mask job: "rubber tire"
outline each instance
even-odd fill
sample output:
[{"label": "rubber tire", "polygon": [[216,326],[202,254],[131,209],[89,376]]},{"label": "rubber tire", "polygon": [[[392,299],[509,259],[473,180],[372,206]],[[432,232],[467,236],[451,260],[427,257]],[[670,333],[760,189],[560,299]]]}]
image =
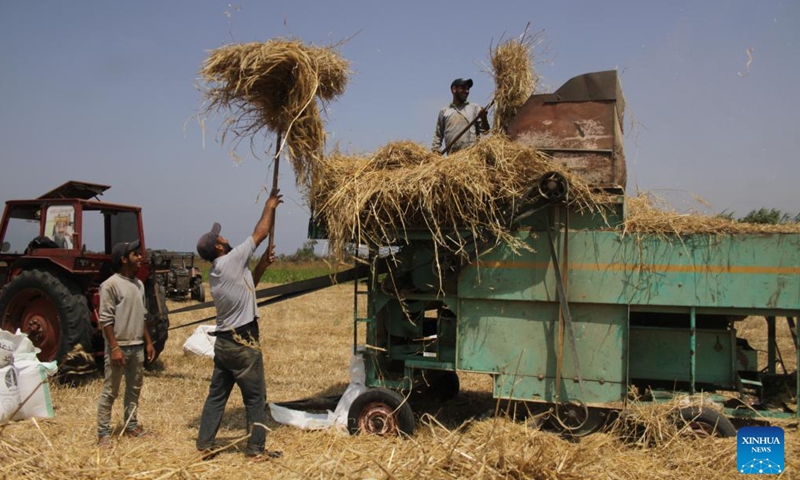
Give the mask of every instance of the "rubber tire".
[{"label": "rubber tire", "polygon": [[193,287],[191,291],[191,298],[196,301],[200,303],[205,303],[205,293],[203,284],[200,282]]},{"label": "rubber tire", "polygon": [[566,425],[565,421],[570,419],[562,418],[560,422],[558,415],[567,415],[567,411],[562,411],[562,406],[558,404],[553,404],[553,411],[547,420],[548,426],[568,438],[573,438],[585,436],[599,431],[603,429],[607,423],[608,419],[608,410],[595,407],[588,407],[582,404],[578,407],[578,411],[586,414],[586,417],[579,426]]},{"label": "rubber tire", "polygon": [[692,428],[687,426],[692,423],[698,423],[703,425],[713,431],[713,436],[724,438],[737,436],[737,429],[729,419],[723,414],[711,409],[703,409],[699,407],[686,407],[679,410],[679,420],[678,424],[679,428]]},{"label": "rubber tire", "polygon": [[147,318],[147,325],[149,333],[155,349],[156,355],[152,362],[145,361],[145,368],[149,370],[157,369],[155,365],[161,353],[164,349],[168,338],[169,328],[169,323],[168,310],[166,302],[166,290],[163,284],[148,279],[145,283],[145,291],[148,309]]},{"label": "rubber tire", "polygon": [[90,320],[90,313],[85,296],[75,283],[61,275],[46,270],[32,269],[21,273],[5,286],[0,294],[0,316],[3,328],[13,332],[20,326],[20,319],[6,319],[6,311],[13,298],[23,292],[29,290],[37,290],[43,293],[55,306],[58,312],[60,332],[58,342],[59,347],[55,355],[50,358],[38,358],[42,361],[57,360],[60,369],[63,365],[66,356],[72,351],[75,346],[80,345],[88,355],[92,355],[92,335],[93,331]]},{"label": "rubber tire", "polygon": [[360,433],[373,433],[371,432],[362,432],[359,426],[361,416],[366,412],[363,411],[371,405],[382,405],[388,410],[392,410],[392,416],[397,428],[394,432],[387,433],[387,435],[397,434],[412,435],[414,430],[415,422],[413,411],[404,397],[394,391],[383,388],[375,388],[367,391],[358,396],[351,405],[348,414],[348,431],[353,435]]}]

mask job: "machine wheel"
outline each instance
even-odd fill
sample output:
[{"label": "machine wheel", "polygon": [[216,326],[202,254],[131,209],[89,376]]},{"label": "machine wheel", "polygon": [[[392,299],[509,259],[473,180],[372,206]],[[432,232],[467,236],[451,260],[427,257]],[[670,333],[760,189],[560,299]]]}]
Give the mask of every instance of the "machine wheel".
[{"label": "machine wheel", "polygon": [[191,294],[191,298],[201,303],[205,302],[205,294],[204,287],[202,282],[198,282],[192,287]]},{"label": "machine wheel", "polygon": [[717,411],[709,409],[703,409],[699,407],[686,407],[679,410],[678,426],[684,431],[698,437],[735,437],[737,434],[737,429],[727,417]]},{"label": "machine wheel", "polygon": [[607,412],[603,409],[589,407],[581,402],[567,402],[554,405],[553,413],[548,418],[549,426],[555,429],[561,433],[576,437],[587,435],[595,432],[599,430],[605,425],[608,418]]},{"label": "machine wheel", "polygon": [[396,392],[381,387],[364,392],[353,401],[348,413],[348,429],[351,434],[363,433],[374,434],[382,436],[403,434],[412,435],[414,428],[414,418],[413,413],[405,398]]},{"label": "machine wheel", "polygon": [[453,371],[428,371],[429,379],[429,385],[425,393],[431,398],[437,401],[444,402],[454,399],[458,395],[460,388],[460,383],[457,373]]},{"label": "machine wheel", "polygon": [[156,352],[156,356],[152,362],[145,361],[145,368],[149,370],[153,370],[160,354],[164,350],[168,335],[169,324],[168,313],[166,302],[166,291],[164,285],[160,283],[149,280],[145,284],[145,289],[148,305],[147,324],[148,330]]},{"label": "machine wheel", "polygon": [[29,337],[35,346],[41,350],[37,357],[42,361],[57,360],[61,375],[72,372],[84,374],[94,370],[95,366],[92,356],[92,328],[90,322],[90,315],[85,296],[74,282],[49,271],[33,269],[19,274],[0,293],[0,312],[3,329],[13,332],[18,328]]},{"label": "machine wheel", "polygon": [[557,172],[547,172],[538,179],[538,193],[540,197],[553,202],[560,201],[566,197],[568,190],[568,183],[563,175]]}]

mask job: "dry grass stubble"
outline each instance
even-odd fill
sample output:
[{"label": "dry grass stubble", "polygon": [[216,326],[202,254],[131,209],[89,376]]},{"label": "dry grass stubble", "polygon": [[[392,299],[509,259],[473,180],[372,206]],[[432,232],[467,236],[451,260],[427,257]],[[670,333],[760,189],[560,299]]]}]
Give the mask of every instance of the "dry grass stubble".
[{"label": "dry grass stubble", "polygon": [[[15,422],[0,430],[0,471],[4,478],[192,478],[237,479],[245,476],[256,478],[464,478],[616,479],[735,478],[736,439],[678,440],[647,448],[625,445],[609,434],[594,434],[575,443],[503,418],[487,418],[479,414],[494,407],[488,375],[462,375],[462,396],[432,412],[439,420],[423,415],[414,437],[406,439],[345,435],[330,431],[305,431],[269,422],[268,448],[283,450],[284,457],[257,465],[247,464],[237,444],[208,462],[198,459],[194,446],[200,416],[212,369],[211,360],[182,354],[182,345],[194,327],[173,330],[163,355],[165,370],[147,373],[140,404],[140,419],[151,435],[140,439],[116,438],[109,450],[95,447],[96,401],[102,387],[100,378],[80,388],[53,387],[56,417],[52,420]],[[269,401],[281,401],[338,393],[345,389],[352,342],[352,285],[340,285],[262,309],[262,347],[265,355]],[[244,411],[238,389],[233,392],[217,440],[234,444],[244,433]],[[786,478],[799,478],[800,438],[795,427],[786,425]],[[177,326],[210,315],[210,309],[173,316],[172,323]],[[114,422],[120,423],[120,401],[116,402]],[[758,336],[765,329],[752,329],[752,335]]]}]

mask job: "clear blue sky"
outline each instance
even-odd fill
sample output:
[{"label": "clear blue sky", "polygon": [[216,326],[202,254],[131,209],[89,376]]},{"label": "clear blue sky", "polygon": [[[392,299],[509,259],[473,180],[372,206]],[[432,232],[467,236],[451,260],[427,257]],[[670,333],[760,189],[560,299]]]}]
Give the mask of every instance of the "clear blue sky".
[{"label": "clear blue sky", "polygon": [[[352,152],[371,151],[395,139],[429,144],[438,109],[449,101],[449,82],[456,77],[472,77],[476,83],[469,100],[486,104],[494,88],[486,68],[491,44],[521,33],[530,20],[532,31],[544,30],[548,47],[537,68],[550,92],[580,73],[618,68],[627,104],[625,130],[630,194],[642,189],[673,198],[677,209],[696,207],[691,195],[700,196],[711,205],[707,212],[733,211],[738,217],[763,206],[795,214],[799,211],[800,145],[800,2],[792,1],[598,1],[402,2],[358,1],[225,2],[184,0],[132,1],[30,1],[0,2],[0,200],[32,198],[70,179],[112,185],[103,200],[142,206],[148,247],[193,251],[197,237],[219,220],[232,244],[243,240],[252,230],[265,196],[256,201],[261,188],[271,185],[268,156],[254,157],[244,145],[237,152],[244,160],[237,165],[218,141],[219,119],[207,124],[205,140],[195,118],[203,99],[195,87],[197,73],[208,51],[225,44],[291,36],[312,44],[330,44],[356,35],[340,49],[355,71],[345,94],[329,108],[327,124],[329,140]],[[280,253],[293,253],[305,240],[308,215],[287,166],[280,179],[287,201],[279,208],[275,239]],[[272,134],[256,143],[256,150],[270,150]],[[748,48],[753,55],[748,69]]]}]

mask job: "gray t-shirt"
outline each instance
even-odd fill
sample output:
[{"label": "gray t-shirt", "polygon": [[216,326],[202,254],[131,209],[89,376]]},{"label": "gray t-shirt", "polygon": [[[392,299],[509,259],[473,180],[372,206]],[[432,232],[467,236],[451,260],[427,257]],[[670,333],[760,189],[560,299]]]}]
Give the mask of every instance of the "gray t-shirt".
[{"label": "gray t-shirt", "polygon": [[251,272],[248,267],[248,262],[255,251],[256,247],[251,235],[244,242],[234,248],[227,254],[215,259],[209,274],[209,281],[211,293],[217,312],[216,331],[229,331],[244,325],[257,318],[257,309],[254,284]]},{"label": "gray t-shirt", "polygon": [[[468,124],[478,116],[482,109],[479,105],[467,102],[468,103],[458,106],[452,104],[440,110],[438,117],[432,144],[432,148],[436,150],[440,150],[450,144],[460,132],[464,130]],[[465,132],[451,148],[449,152],[452,153],[467,147],[475,143],[478,139],[479,127],[480,122],[476,122],[469,130]]]},{"label": "gray t-shirt", "polygon": [[145,311],[145,291],[143,283],[137,278],[132,278],[116,273],[100,284],[100,297],[99,320],[101,328],[112,325],[117,343],[121,346],[139,345],[144,343]]}]

